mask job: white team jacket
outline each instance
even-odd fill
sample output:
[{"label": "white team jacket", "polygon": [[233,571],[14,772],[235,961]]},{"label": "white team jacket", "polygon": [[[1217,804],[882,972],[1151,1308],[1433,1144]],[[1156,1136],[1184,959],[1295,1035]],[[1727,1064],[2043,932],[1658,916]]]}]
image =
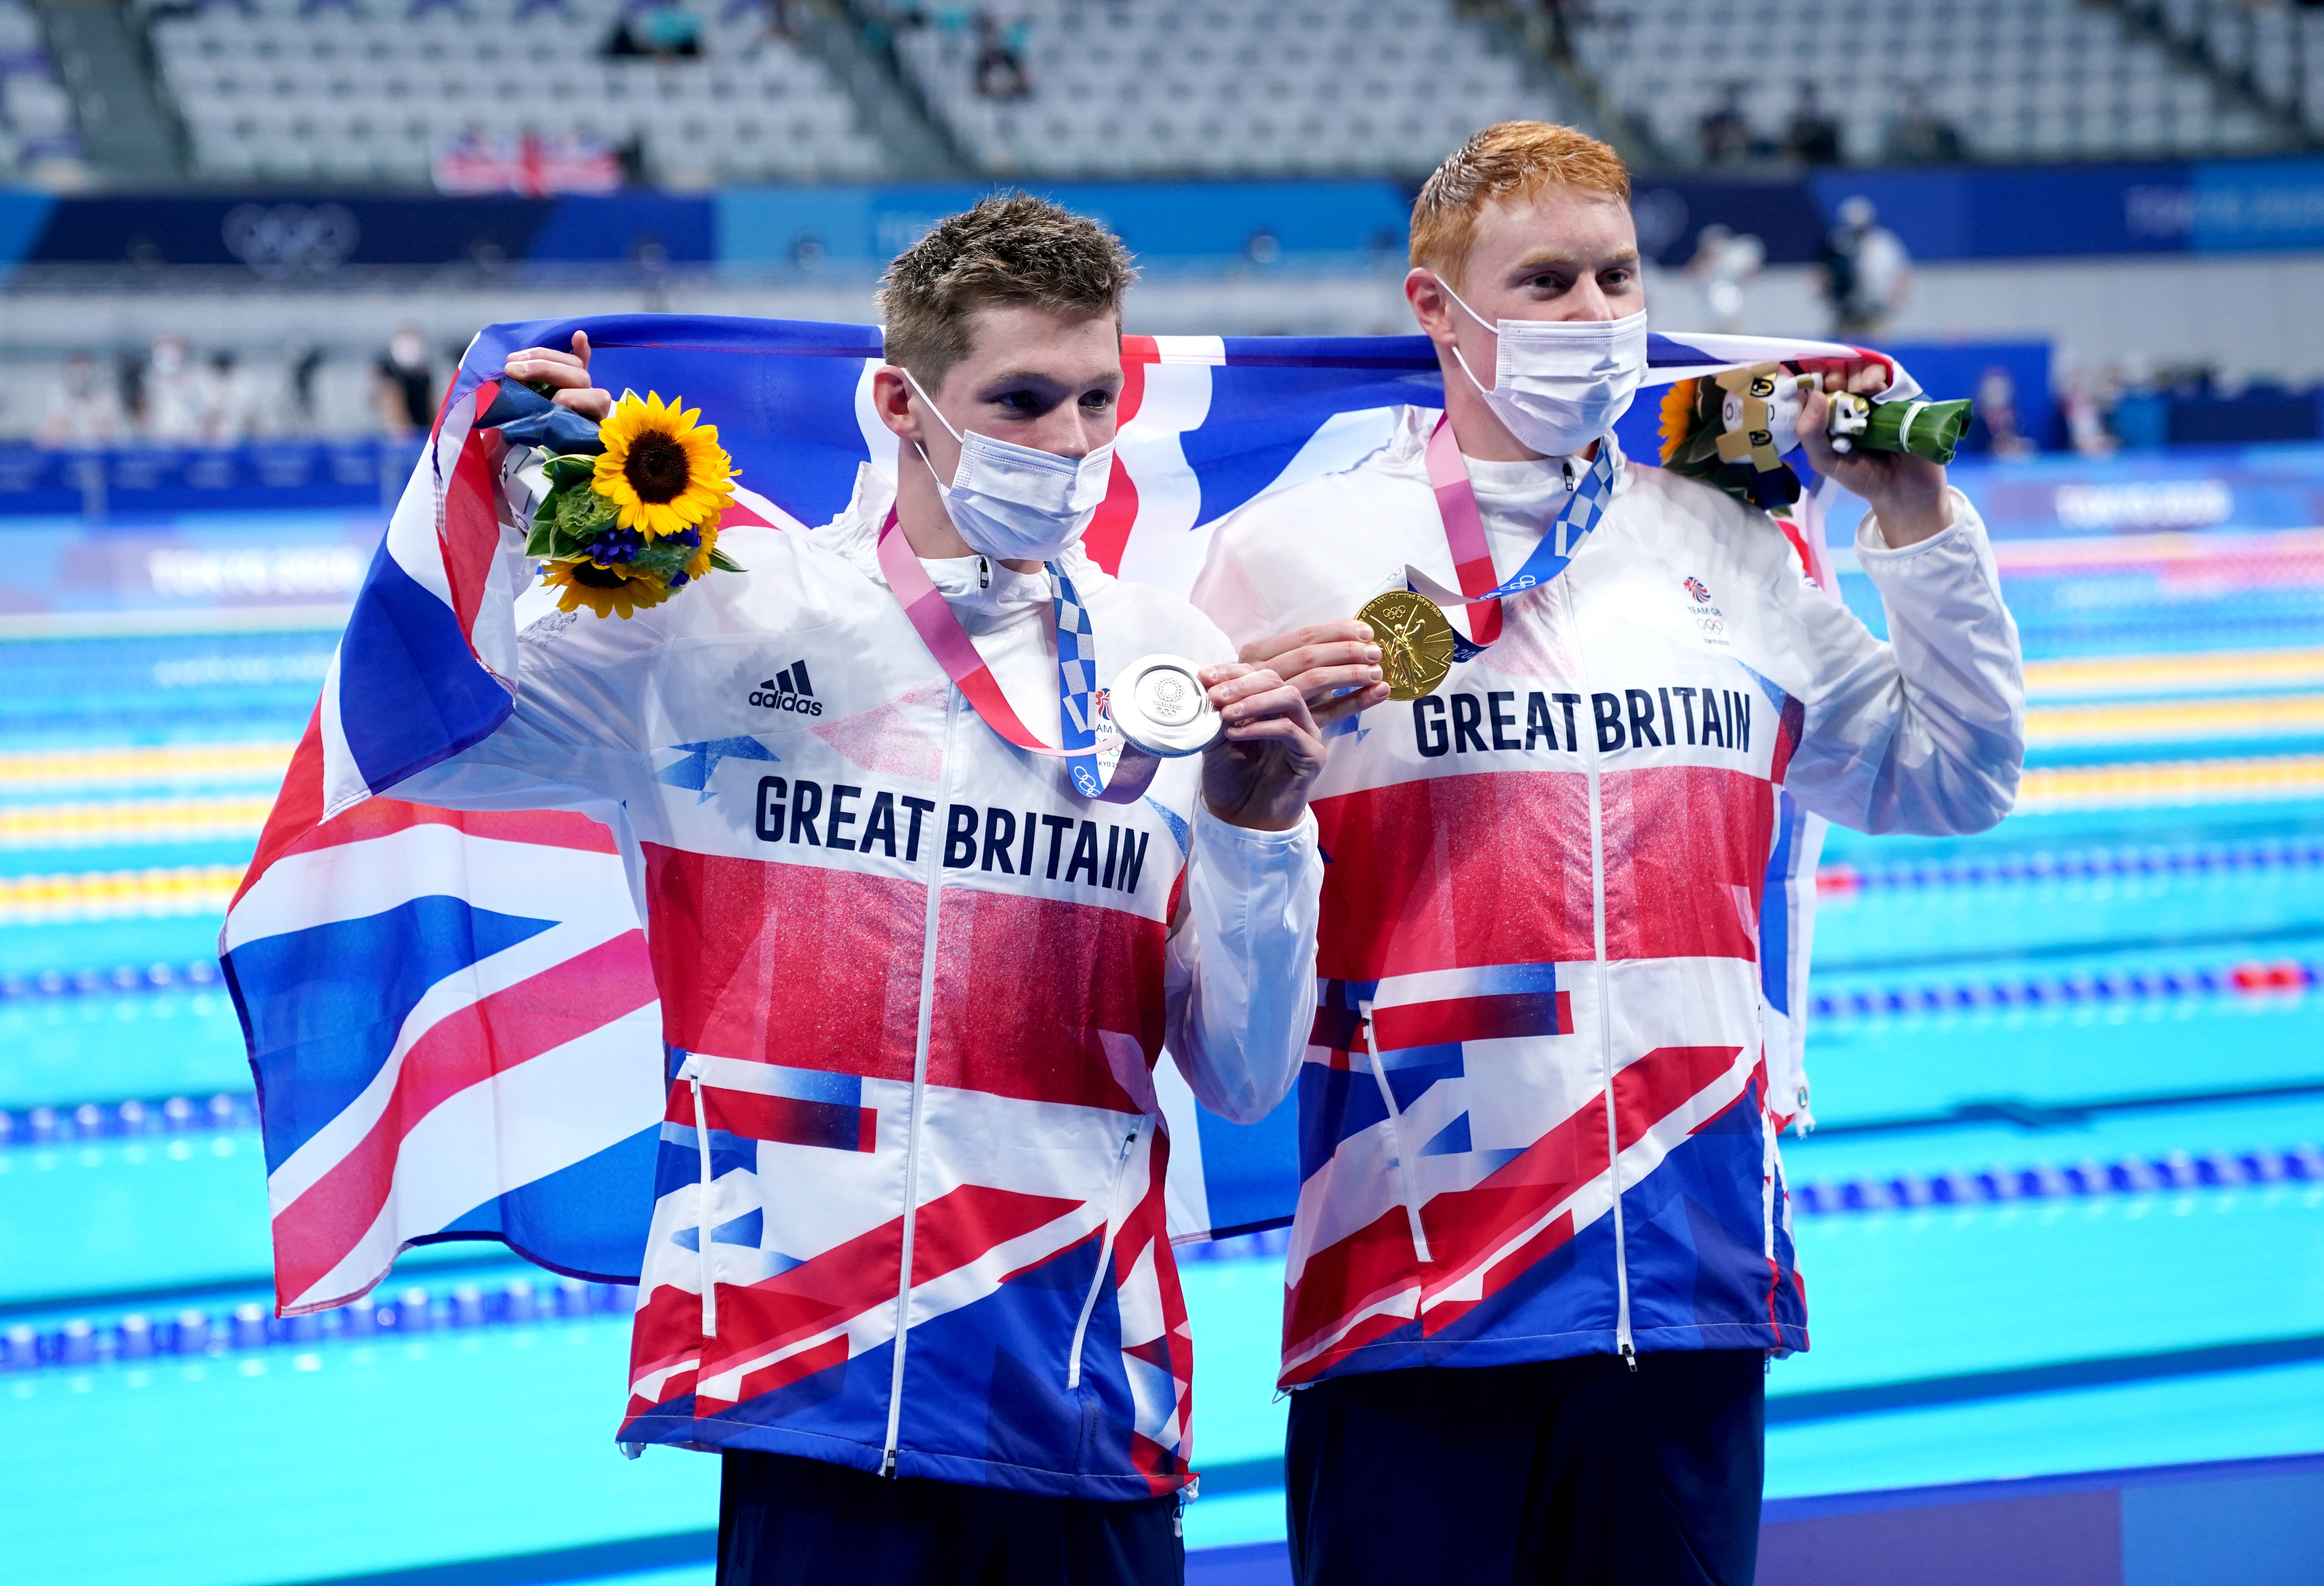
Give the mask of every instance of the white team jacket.
[{"label": "white team jacket", "polygon": [[[1778,526],[1707,485],[1626,462],[1609,513],[1555,581],[1503,603],[1504,637],[1418,702],[1375,707],[1333,749],[1314,802],[1326,858],[1316,1022],[1299,1084],[1302,1193],[1287,1269],[1284,1381],[1417,1364],[1490,1364],[1635,1348],[1804,1348],[1804,1292],[1794,1273],[1775,1135],[1796,1102],[1763,1061],[1762,936],[1784,928],[1764,913],[1780,788],[1816,814],[1868,832],[1954,833],[1988,827],[2011,808],[2023,753],[2020,649],[1979,520],[1957,493],[1952,527],[1920,545],[1890,550],[1868,519],[1857,554],[1887,603],[1891,643],[1812,587]],[[1220,526],[1194,597],[1238,644],[1307,621],[1349,616],[1411,566],[1458,587],[1423,455],[1436,412],[1408,410],[1391,443],[1351,469],[1259,500]],[[1555,484],[1531,522],[1514,522],[1483,501],[1499,576],[1512,574],[1563,502]]]},{"label": "white team jacket", "polygon": [[[671,1083],[622,1441],[770,1450],[913,1476],[1113,1499],[1171,1491],[1188,1479],[1191,1343],[1164,1219],[1167,1133],[1154,1066],[1166,1042],[1200,1101],[1239,1120],[1263,1116],[1291,1085],[1312,1016],[1318,858],[1312,819],[1279,834],[1231,827],[1199,805],[1199,759],[1165,761],[1143,798],[1123,807],[1076,798],[1059,761],[1019,752],[980,721],[930,655],[881,577],[872,546],[892,489],[868,467],[845,513],[815,532],[734,529],[722,543],[749,572],[712,576],[630,622],[551,613],[524,628],[516,712],[492,738],[399,787],[400,795],[450,807],[579,807],[613,824],[637,872],[664,1017]],[[1027,724],[1056,741],[1057,698],[1049,583],[970,558],[926,564]],[[1068,566],[1093,622],[1100,679],[1145,652],[1229,659],[1218,630],[1175,595],[1111,579],[1074,552]]]}]

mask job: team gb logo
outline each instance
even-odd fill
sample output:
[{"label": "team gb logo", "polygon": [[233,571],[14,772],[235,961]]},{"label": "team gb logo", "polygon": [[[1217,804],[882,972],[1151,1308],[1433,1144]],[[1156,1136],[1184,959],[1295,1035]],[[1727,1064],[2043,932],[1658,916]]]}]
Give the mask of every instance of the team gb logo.
[{"label": "team gb logo", "polygon": [[1706,605],[1711,599],[1711,592],[1699,578],[1690,576],[1683,580],[1683,586],[1695,603]]}]

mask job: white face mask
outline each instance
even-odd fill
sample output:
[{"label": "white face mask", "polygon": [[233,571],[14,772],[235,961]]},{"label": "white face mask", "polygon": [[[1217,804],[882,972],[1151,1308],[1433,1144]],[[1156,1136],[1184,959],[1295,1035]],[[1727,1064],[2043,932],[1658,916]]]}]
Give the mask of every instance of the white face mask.
[{"label": "white face mask", "polygon": [[951,483],[943,487],[944,504],[958,534],[977,553],[1000,560],[1050,561],[1079,540],[1108,493],[1113,452],[1111,441],[1077,460],[973,432],[964,434],[953,427],[907,370],[903,376],[963,449]]},{"label": "white face mask", "polygon": [[1612,321],[1545,321],[1504,319],[1489,324],[1440,280],[1448,297],[1479,323],[1495,331],[1498,341],[1495,383],[1489,388],[1480,383],[1455,345],[1454,356],[1500,421],[1521,444],[1543,455],[1569,456],[1606,435],[1629,406],[1646,367],[1646,315],[1644,310]]}]

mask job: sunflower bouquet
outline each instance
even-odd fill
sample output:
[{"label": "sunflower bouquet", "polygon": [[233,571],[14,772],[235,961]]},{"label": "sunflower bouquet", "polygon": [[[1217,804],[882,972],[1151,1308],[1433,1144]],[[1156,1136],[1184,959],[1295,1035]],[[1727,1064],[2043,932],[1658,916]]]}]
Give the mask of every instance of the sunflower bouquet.
[{"label": "sunflower bouquet", "polygon": [[542,581],[562,590],[558,608],[570,613],[585,605],[600,615],[627,617],[667,601],[674,592],[713,570],[742,570],[717,549],[719,519],[733,490],[731,457],[718,445],[715,427],[698,425],[699,410],[685,410],[678,399],[665,404],[656,392],[641,401],[633,392],[624,393],[597,432],[602,452],[555,454],[542,462],[549,488],[533,514],[525,554],[543,561]]}]

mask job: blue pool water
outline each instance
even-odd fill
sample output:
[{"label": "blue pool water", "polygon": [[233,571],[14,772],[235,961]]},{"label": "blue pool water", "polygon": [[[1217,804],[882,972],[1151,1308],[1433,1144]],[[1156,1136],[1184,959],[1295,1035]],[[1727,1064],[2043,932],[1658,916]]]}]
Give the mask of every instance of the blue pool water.
[{"label": "blue pool water", "polygon": [[[2324,570],[2245,549],[2208,579],[2137,563],[2078,581],[2048,569],[2037,539],[2002,539],[2003,573],[2033,660],[2034,746],[2024,808],[1991,834],[1950,841],[1831,835],[1816,936],[1811,1136],[1784,1141],[1815,1346],[1771,1370],[1769,1492],[1787,1496],[2324,1450]],[[223,906],[330,654],[324,627],[165,632],[125,615],[116,633],[0,632],[0,1341],[135,1313],[223,1318],[269,1294],[265,1185],[236,1018],[208,965]],[[637,1586],[700,1586],[699,1534],[715,1521],[715,1462],[661,1450],[626,1462],[611,1448],[627,1339],[621,1318],[584,1305],[576,1316],[0,1371],[0,1491],[10,1495],[9,1580],[252,1586],[568,1549],[596,1549]],[[1186,1520],[1193,1547],[1279,1537],[1282,1406],[1273,1394],[1280,1259],[1189,1260],[1199,1363],[1197,1462],[1215,1477]],[[527,1270],[484,1246],[414,1251],[383,1291],[496,1292]]]}]

